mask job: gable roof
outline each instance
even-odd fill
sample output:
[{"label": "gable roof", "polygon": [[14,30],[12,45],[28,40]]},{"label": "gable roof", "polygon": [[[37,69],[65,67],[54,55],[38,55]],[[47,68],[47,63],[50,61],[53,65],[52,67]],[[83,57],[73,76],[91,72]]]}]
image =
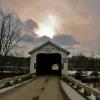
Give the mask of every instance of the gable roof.
[{"label": "gable roof", "polygon": [[54,43],[50,41],[48,41],[39,46],[29,52],[29,54],[31,54],[40,49],[46,45],[49,44],[55,47],[56,47],[61,50],[65,52],[65,54],[66,52],[68,56],[70,53],[70,52],[63,48]]}]

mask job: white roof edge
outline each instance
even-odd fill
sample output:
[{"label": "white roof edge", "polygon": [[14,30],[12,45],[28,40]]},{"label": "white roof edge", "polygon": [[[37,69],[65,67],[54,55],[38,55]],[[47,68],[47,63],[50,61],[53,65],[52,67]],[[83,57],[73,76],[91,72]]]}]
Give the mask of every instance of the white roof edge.
[{"label": "white roof edge", "polygon": [[54,43],[50,41],[48,41],[44,43],[30,51],[29,54],[32,54],[33,53],[44,46],[48,44],[50,44],[60,49],[66,53],[67,53],[68,56],[70,53],[70,52],[63,48]]}]

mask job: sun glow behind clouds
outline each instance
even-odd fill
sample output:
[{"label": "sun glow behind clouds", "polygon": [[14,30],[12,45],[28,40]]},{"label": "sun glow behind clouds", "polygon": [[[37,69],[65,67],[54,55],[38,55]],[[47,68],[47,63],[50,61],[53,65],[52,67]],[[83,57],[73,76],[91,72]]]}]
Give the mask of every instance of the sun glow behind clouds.
[{"label": "sun glow behind clouds", "polygon": [[56,17],[52,15],[49,15],[43,22],[39,23],[39,28],[34,32],[40,36],[47,36],[51,38],[53,37],[55,33],[57,28],[58,28],[58,21]]}]

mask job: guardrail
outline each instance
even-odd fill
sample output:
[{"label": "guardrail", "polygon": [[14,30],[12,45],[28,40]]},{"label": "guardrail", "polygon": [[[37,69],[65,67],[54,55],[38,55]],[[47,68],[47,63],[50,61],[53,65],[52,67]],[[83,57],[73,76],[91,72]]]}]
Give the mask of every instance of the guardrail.
[{"label": "guardrail", "polygon": [[7,78],[2,80],[0,80],[0,89],[3,88],[10,86],[13,86],[14,85],[22,82],[32,78],[33,76],[33,74],[25,74],[27,75],[16,76],[11,78]]},{"label": "guardrail", "polygon": [[83,89],[84,90],[83,93],[87,96],[91,96],[92,93],[95,97],[97,99],[95,100],[100,100],[100,91],[89,86],[83,83],[78,80],[77,80],[72,77],[63,75],[63,77],[61,78],[65,79],[70,83],[72,84],[70,85],[77,86],[75,87],[79,90]]}]

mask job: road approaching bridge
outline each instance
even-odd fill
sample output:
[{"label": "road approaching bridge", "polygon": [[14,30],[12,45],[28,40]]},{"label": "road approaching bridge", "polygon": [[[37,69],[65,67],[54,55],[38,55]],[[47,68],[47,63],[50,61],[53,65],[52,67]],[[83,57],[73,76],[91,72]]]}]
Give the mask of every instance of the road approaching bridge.
[{"label": "road approaching bridge", "polygon": [[27,84],[11,90],[8,92],[1,95],[0,96],[0,100],[65,100],[64,96],[61,91],[60,88],[58,78],[57,76],[42,76],[40,77],[39,77],[31,82]]}]

